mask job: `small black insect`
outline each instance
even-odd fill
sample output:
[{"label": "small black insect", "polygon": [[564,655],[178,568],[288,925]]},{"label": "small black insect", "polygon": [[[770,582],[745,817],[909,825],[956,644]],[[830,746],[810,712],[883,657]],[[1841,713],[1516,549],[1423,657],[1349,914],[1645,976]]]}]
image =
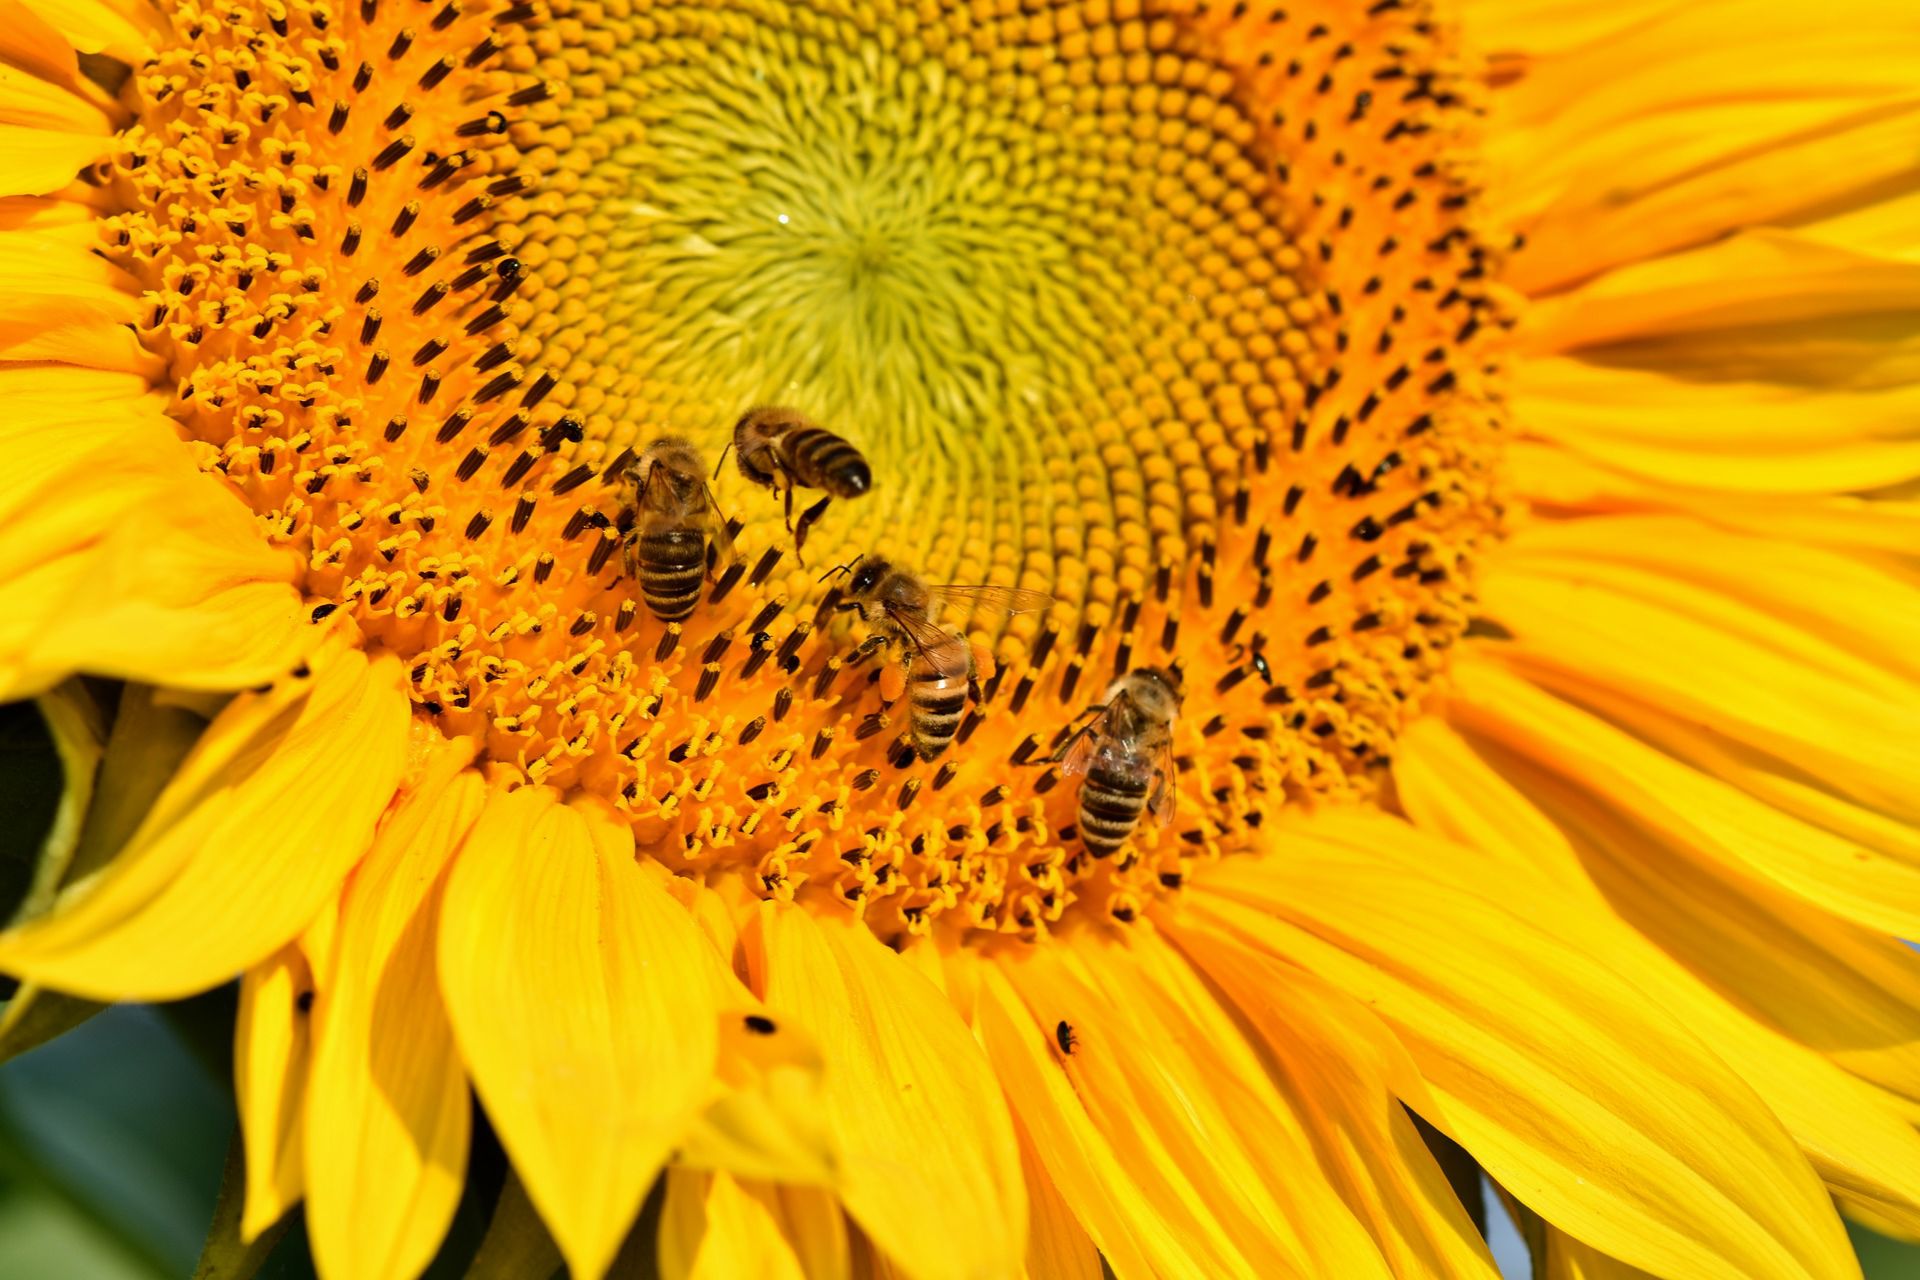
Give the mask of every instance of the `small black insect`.
[{"label": "small black insect", "polygon": [[1078,1039],[1072,1025],[1065,1020],[1061,1020],[1056,1026],[1056,1038],[1062,1054],[1070,1056],[1075,1052],[1078,1043]]},{"label": "small black insect", "polygon": [[1266,685],[1270,686],[1274,683],[1270,666],[1262,650],[1249,648],[1244,642],[1235,642],[1227,651],[1235,662],[1246,661],[1261,678]]},{"label": "small black insect", "polygon": [[751,1014],[746,1016],[744,1020],[747,1030],[760,1035],[772,1035],[776,1030],[776,1025],[773,1020],[762,1015]]}]

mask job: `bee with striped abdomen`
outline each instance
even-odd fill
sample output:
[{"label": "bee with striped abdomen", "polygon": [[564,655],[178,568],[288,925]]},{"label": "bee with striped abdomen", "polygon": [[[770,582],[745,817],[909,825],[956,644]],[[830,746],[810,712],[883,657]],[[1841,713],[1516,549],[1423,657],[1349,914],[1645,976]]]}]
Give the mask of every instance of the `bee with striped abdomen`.
[{"label": "bee with striped abdomen", "polygon": [[887,644],[899,644],[907,650],[905,662],[893,671],[891,687],[883,672],[882,695],[890,702],[905,692],[909,696],[913,747],[922,759],[933,759],[954,739],[969,694],[983,665],[991,665],[991,657],[976,649],[958,629],[936,623],[935,616],[942,603],[951,602],[1002,615],[1048,608],[1053,598],[1043,593],[993,586],[926,585],[915,575],[883,559],[861,557],[832,571],[826,576],[849,575],[845,608],[858,610],[875,632],[856,652],[856,660]]},{"label": "bee with striped abdomen", "polygon": [[1093,717],[1064,742],[1052,758],[1066,776],[1083,775],[1078,804],[1078,831],[1084,847],[1095,858],[1106,858],[1119,850],[1136,829],[1144,812],[1151,812],[1163,827],[1172,820],[1175,773],[1172,742],[1181,697],[1178,673],[1147,666],[1133,670],[1110,685],[1104,703],[1088,710]]},{"label": "bee with striped abdomen", "polygon": [[[848,499],[865,494],[872,485],[871,469],[861,452],[844,438],[817,425],[793,409],[767,405],[749,410],[736,424],[730,448],[735,451],[738,470],[749,482],[784,495],[786,526],[795,539],[795,556],[799,558],[809,529],[834,498]],[[792,516],[793,494],[796,487],[824,490],[826,496],[803,512],[797,527]]]},{"label": "bee with striped abdomen", "polygon": [[696,449],[684,439],[668,436],[652,440],[624,471],[633,521],[622,552],[626,573],[638,583],[647,609],[662,622],[678,622],[692,614],[709,568],[709,551],[716,567],[730,561],[732,545],[727,525],[706,483],[704,465]]}]

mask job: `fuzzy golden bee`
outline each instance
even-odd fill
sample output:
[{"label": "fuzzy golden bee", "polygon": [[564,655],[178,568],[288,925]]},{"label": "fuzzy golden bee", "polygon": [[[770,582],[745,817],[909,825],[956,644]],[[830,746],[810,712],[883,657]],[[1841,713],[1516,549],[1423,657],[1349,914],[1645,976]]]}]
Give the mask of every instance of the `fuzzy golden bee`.
[{"label": "fuzzy golden bee", "polygon": [[905,661],[882,680],[882,696],[893,702],[904,692],[910,697],[911,741],[921,759],[932,759],[945,750],[955,736],[967,699],[984,667],[991,668],[991,657],[972,646],[960,631],[934,620],[944,603],[962,604],[986,613],[1004,615],[1046,609],[1053,599],[1044,593],[994,586],[927,585],[916,575],[879,557],[863,557],[829,572],[828,576],[847,576],[847,602],[840,607],[858,610],[875,632],[855,653],[860,658],[883,645],[898,645],[906,650]]},{"label": "fuzzy golden bee", "polygon": [[[834,498],[848,499],[864,495],[872,486],[871,468],[862,453],[843,437],[816,424],[793,409],[765,405],[748,411],[736,424],[729,448],[734,452],[739,471],[747,481],[784,496],[786,526],[794,538],[796,558],[800,557],[808,532]],[[796,488],[819,489],[828,495],[803,511],[796,526],[793,515],[793,496]]]},{"label": "fuzzy golden bee", "polygon": [[1127,673],[1110,686],[1103,703],[1089,709],[1088,718],[1060,747],[1052,757],[1066,776],[1085,775],[1079,793],[1077,827],[1082,844],[1094,858],[1105,858],[1117,852],[1133,834],[1145,813],[1152,813],[1163,827],[1173,819],[1175,770],[1172,742],[1182,694],[1177,671],[1145,666]]},{"label": "fuzzy golden bee", "polygon": [[651,441],[625,469],[627,500],[634,516],[622,551],[626,573],[638,583],[649,612],[664,623],[683,620],[695,610],[707,572],[731,561],[732,545],[728,527],[706,482],[704,464],[695,447],[680,437],[663,436]]}]

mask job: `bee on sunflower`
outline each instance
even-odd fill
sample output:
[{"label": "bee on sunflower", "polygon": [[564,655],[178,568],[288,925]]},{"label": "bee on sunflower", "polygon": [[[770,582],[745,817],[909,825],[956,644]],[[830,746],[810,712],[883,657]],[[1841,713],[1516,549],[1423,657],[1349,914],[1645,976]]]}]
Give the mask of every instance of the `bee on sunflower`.
[{"label": "bee on sunflower", "polygon": [[[665,1183],[651,1254],[667,1276],[1482,1277],[1494,1262],[1414,1119],[1447,1137],[1512,1198],[1551,1276],[1801,1280],[1858,1275],[1840,1219],[1920,1235],[1920,966],[1896,938],[1920,936],[1920,591],[1913,554],[1920,469],[1915,24],[1893,3],[1450,0],[1234,5],[1182,0],[794,0],[18,0],[0,28],[0,280],[0,697],[37,698],[69,747],[71,818],[0,958],[23,992],[151,1001],[242,982],[236,1053],[249,1239],[302,1211],[323,1280],[412,1280],[433,1259],[456,1209],[479,1105],[573,1276],[606,1275],[652,1186]],[[802,516],[823,574],[801,567],[785,527],[799,470],[712,470],[749,409],[779,404],[855,451],[871,480]],[[82,678],[124,681],[111,722],[92,728]]]}]

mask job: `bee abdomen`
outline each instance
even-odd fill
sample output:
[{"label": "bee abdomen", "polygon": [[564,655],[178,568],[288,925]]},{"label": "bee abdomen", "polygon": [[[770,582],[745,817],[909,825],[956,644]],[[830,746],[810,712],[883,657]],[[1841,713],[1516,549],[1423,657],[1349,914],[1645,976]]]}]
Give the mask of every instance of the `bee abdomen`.
[{"label": "bee abdomen", "polygon": [[1079,796],[1078,829],[1083,845],[1095,858],[1104,858],[1118,851],[1137,827],[1147,802],[1149,783],[1145,778],[1133,777],[1107,769],[1093,769],[1086,777]]},{"label": "bee abdomen", "polygon": [[640,536],[635,556],[643,599],[655,617],[664,622],[679,621],[691,615],[697,603],[705,573],[706,537],[697,530],[667,529],[645,533]]},{"label": "bee abdomen", "polygon": [[922,757],[929,759],[946,748],[955,736],[964,711],[968,695],[965,686],[943,676],[929,675],[911,679],[909,696],[914,744]]},{"label": "bee abdomen", "polygon": [[805,427],[795,432],[787,442],[789,456],[795,473],[804,485],[824,490],[834,497],[849,498],[866,492],[871,483],[870,468],[860,451],[840,436],[819,427]]}]

